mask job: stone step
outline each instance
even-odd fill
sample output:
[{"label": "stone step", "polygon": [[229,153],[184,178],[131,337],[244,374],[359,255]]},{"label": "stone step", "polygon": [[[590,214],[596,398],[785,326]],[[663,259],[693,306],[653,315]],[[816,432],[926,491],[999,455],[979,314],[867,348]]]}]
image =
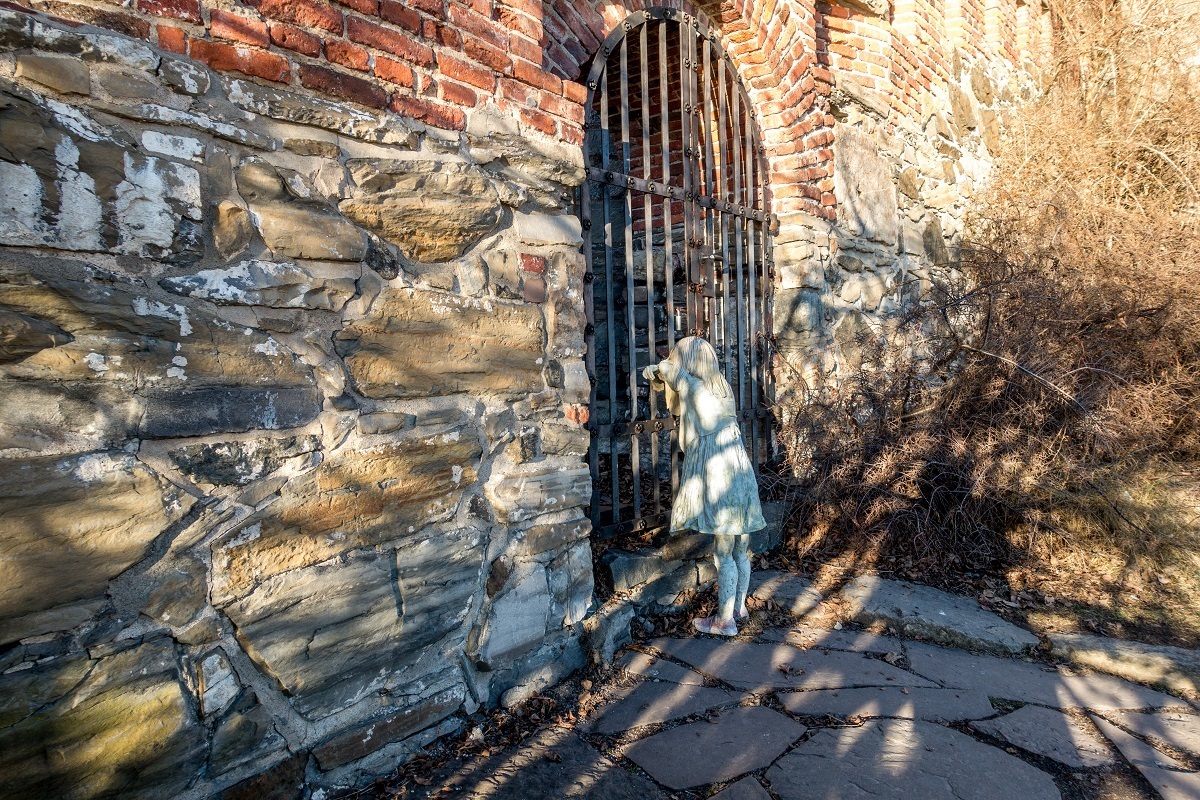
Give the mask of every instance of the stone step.
[{"label": "stone step", "polygon": [[1091,635],[1072,633],[1051,633],[1047,637],[1050,642],[1052,655],[1068,661],[1131,680],[1162,686],[1172,691],[1193,693],[1200,692],[1200,651],[1168,646],[1158,646]]},{"label": "stone step", "polygon": [[962,648],[1008,654],[1026,653],[1040,643],[1037,636],[980,607],[976,601],[922,585],[885,579],[871,575],[863,575],[850,582],[841,592],[846,614],[854,621],[867,625],[884,622],[904,635]]}]

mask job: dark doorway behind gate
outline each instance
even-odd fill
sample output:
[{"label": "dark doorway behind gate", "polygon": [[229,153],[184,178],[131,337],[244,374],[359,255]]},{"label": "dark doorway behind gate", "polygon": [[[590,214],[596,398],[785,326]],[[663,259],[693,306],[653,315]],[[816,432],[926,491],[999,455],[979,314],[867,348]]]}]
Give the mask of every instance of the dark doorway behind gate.
[{"label": "dark doorway behind gate", "polygon": [[768,343],[770,303],[770,215],[767,210],[765,160],[748,98],[715,33],[699,18],[673,9],[652,8],[631,14],[604,42],[589,72],[585,151],[589,173],[579,201],[586,245],[587,366],[591,383],[589,460],[593,482],[592,521],[598,538],[648,532],[667,523],[677,481],[678,459],[673,422],[660,395],[641,376],[642,368],[663,358],[680,337],[699,334],[712,342],[734,392],[748,449],[757,468],[768,459],[772,440],[767,404],[771,393]]}]

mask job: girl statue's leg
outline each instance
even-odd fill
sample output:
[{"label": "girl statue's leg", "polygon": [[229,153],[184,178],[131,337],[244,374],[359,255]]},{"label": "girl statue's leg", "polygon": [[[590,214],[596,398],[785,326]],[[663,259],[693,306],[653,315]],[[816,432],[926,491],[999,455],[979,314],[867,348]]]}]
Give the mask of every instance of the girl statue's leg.
[{"label": "girl statue's leg", "polygon": [[751,567],[748,548],[750,537],[747,533],[732,537],[737,540],[734,546],[732,555],[736,565],[737,573],[737,581],[735,605],[735,614],[737,619],[746,619],[748,615],[748,610],[746,606]]},{"label": "girl statue's leg", "polygon": [[702,632],[707,633],[728,636],[736,635],[737,631],[734,615],[739,583],[739,569],[734,553],[739,536],[714,534],[714,562],[717,572],[718,604],[718,612],[716,616],[694,620],[695,627]]}]

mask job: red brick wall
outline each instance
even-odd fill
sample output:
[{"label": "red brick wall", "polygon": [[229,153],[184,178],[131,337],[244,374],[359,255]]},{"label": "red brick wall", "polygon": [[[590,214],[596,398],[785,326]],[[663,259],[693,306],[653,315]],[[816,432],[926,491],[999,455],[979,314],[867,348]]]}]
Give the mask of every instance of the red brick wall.
[{"label": "red brick wall", "polygon": [[[8,4],[108,28],[147,40],[170,52],[185,54],[214,68],[398,113],[440,128],[463,130],[466,110],[490,102],[518,117],[525,130],[582,144],[585,93],[582,71],[607,34],[631,12],[647,5],[641,0],[367,0],[236,0],[161,0],[137,0],[130,3],[53,0],[3,0]],[[894,23],[821,0],[703,0],[699,9],[681,0],[662,1],[689,13],[703,12],[719,31],[753,100],[769,161],[775,213],[802,211],[833,219],[832,121],[827,102],[836,72],[886,95],[895,117],[919,118],[931,88],[947,80],[950,46],[955,44],[972,57],[984,52],[989,40],[1008,58],[1018,58],[1015,0],[898,0]]]}]

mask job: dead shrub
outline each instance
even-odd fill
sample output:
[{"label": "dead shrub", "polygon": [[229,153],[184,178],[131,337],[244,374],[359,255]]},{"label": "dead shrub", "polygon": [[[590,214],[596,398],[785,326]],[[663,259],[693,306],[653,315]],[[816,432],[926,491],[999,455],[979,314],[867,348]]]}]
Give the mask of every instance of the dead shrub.
[{"label": "dead shrub", "polygon": [[1043,72],[1039,96],[1011,110],[992,181],[972,214],[957,259],[909,314],[861,337],[862,367],[833,393],[816,386],[799,406],[785,410],[784,440],[793,469],[805,478],[792,554],[867,552],[875,565],[924,576],[1048,564],[1073,552],[1085,559],[1102,550],[1132,568],[1159,570],[1188,561],[1199,542],[1194,474],[1200,455],[1200,65],[1180,55],[1200,52],[1194,13],[1165,0],[1134,6],[1091,0],[1066,5],[1050,0],[1057,14],[1056,61]]}]

